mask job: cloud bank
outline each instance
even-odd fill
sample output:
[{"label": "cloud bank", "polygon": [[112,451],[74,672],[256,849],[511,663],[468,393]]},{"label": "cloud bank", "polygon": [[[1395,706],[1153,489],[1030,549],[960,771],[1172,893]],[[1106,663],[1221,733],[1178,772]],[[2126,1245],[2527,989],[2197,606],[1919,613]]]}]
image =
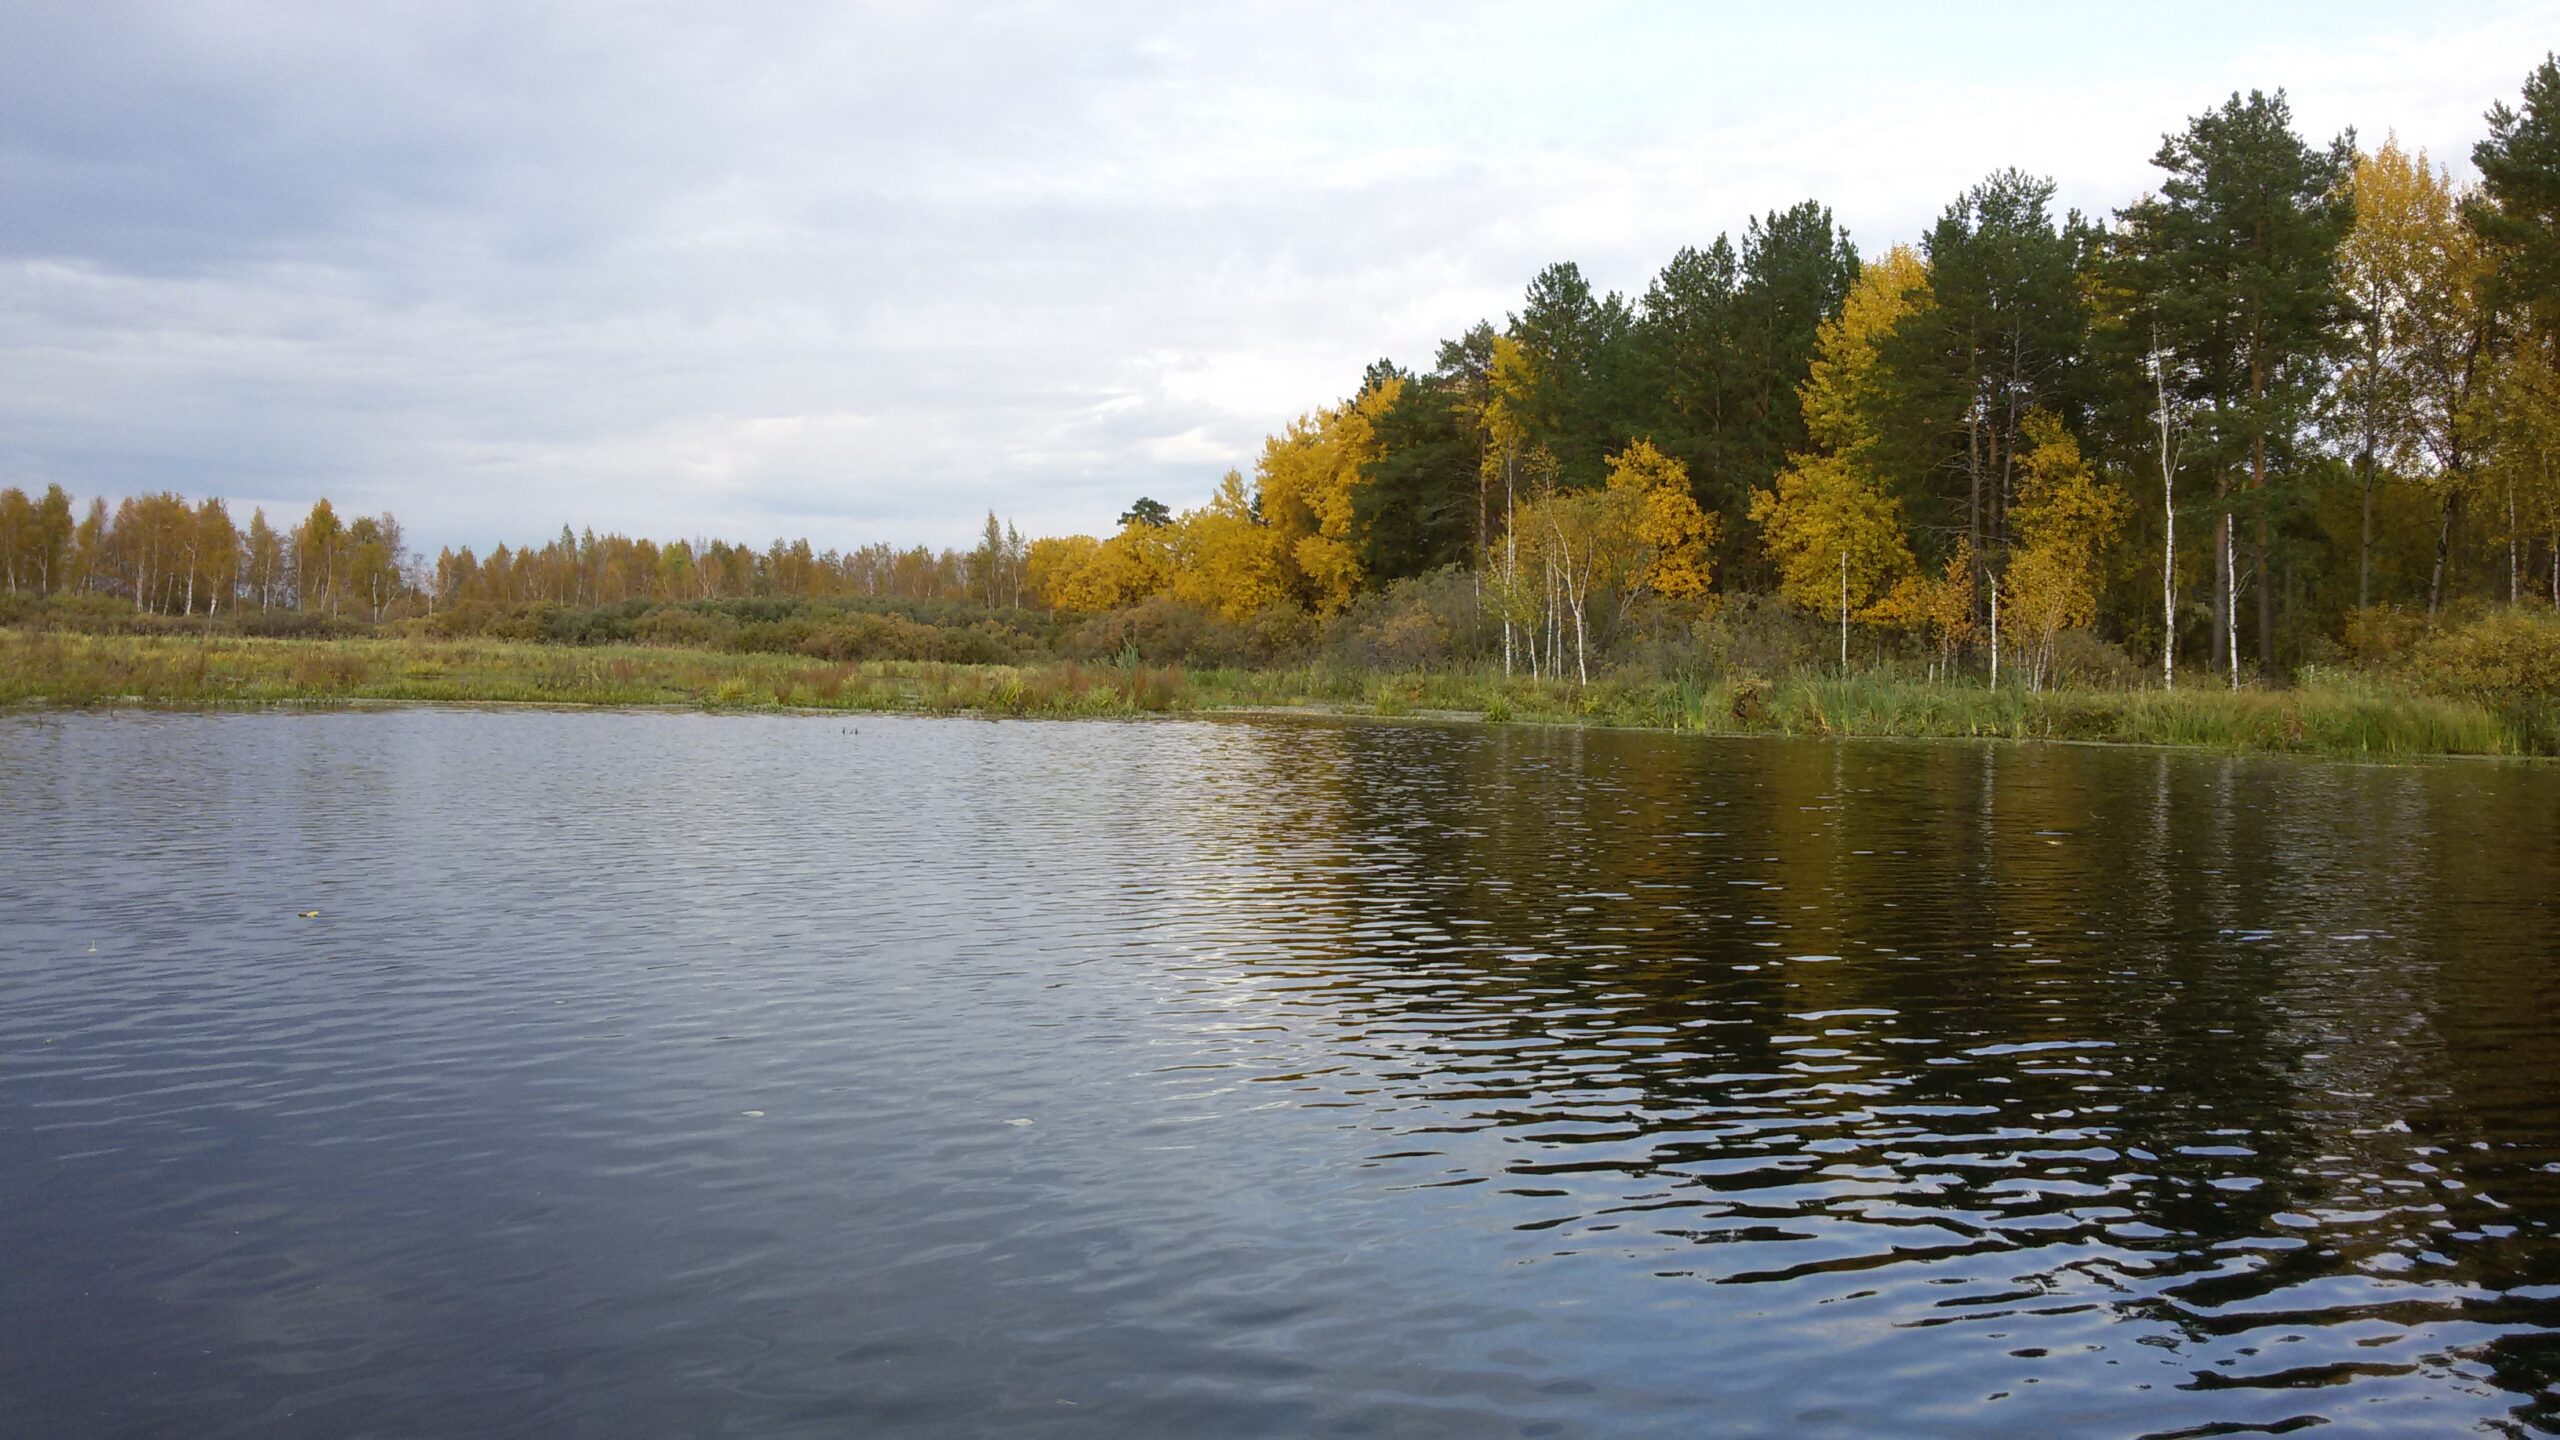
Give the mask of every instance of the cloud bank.
[{"label": "cloud bank", "polygon": [[323,493],[345,508],[395,511],[427,546],[543,537],[566,523],[665,536],[964,543],[989,507],[1036,533],[1101,529],[1138,493],[1193,504],[1292,415],[1345,394],[1372,358],[1426,363],[1437,340],[1510,309],[1536,267],[1573,258],[1602,285],[1636,292],[1671,253],[1808,195],[1831,204],[1865,250],[1914,237],[1965,184],[2010,164],[2057,178],[2065,203],[2107,211],[2144,189],[2160,134],[2237,88],[2287,86],[2307,134],[2390,130],[2463,169],[2489,103],[2513,97],[2554,34],[2549,7],[2157,6],[2137,28],[2123,14],[1837,6],[1798,20],[1705,7],[968,7],[196,4],[10,5],[0,81],[0,482],[118,495],[165,487],[293,512]]}]

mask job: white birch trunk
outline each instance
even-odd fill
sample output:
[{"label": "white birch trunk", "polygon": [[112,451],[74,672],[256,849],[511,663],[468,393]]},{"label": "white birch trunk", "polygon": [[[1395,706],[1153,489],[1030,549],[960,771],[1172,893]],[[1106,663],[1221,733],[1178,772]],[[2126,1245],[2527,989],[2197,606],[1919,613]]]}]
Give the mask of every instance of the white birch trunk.
[{"label": "white birch trunk", "polygon": [[2227,514],[2222,521],[2221,531],[2226,591],[2229,599],[2225,609],[2225,633],[2230,687],[2235,693],[2240,687],[2237,648],[2237,619],[2239,600],[2236,584],[2236,551],[2231,520]]},{"label": "white birch trunk", "polygon": [[2164,690],[2174,689],[2176,634],[2175,588],[2176,518],[2174,484],[2177,462],[2174,423],[2166,385],[2166,367],[2157,350],[2156,337],[2153,364],[2155,376],[2159,454],[2163,482],[2164,524],[2162,669]]}]

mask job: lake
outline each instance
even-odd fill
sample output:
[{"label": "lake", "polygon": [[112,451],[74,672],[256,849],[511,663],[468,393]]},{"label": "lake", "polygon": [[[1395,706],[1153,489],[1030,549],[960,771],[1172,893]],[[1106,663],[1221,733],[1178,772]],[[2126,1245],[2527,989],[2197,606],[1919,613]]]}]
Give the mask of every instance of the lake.
[{"label": "lake", "polygon": [[2553,1431],[2560,1414],[2560,766],[2344,764],[2056,746],[1810,742],[1299,720],[1100,722],[411,709],[303,715],[0,715],[0,1426],[26,1435],[2198,1435],[2324,1424],[2322,1435]]}]

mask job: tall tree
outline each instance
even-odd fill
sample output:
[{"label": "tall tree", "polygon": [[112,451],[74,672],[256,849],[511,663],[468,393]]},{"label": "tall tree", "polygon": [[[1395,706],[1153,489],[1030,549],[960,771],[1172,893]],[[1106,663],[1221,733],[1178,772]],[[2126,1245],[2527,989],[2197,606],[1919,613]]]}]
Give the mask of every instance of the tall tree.
[{"label": "tall tree", "polygon": [[324,608],[334,617],[343,590],[344,528],[326,497],[317,500],[293,535],[291,546],[297,609]]},{"label": "tall tree", "polygon": [[66,572],[75,531],[70,499],[61,484],[50,484],[35,508],[32,556],[39,593],[49,594],[66,583]]},{"label": "tall tree", "polygon": [[249,593],[255,596],[259,608],[266,609],[274,604],[286,580],[284,538],[270,526],[261,508],[255,508],[244,541],[245,577]]},{"label": "tall tree", "polygon": [[37,509],[22,490],[12,487],[0,490],[0,577],[9,593],[16,594],[22,588],[35,589],[34,542]]},{"label": "tall tree", "polygon": [[[2369,567],[2372,477],[2380,467],[2428,485],[2438,503],[2437,543],[2427,599],[2431,617],[2441,609],[2455,525],[2474,482],[2478,461],[2479,398],[2486,381],[2492,310],[2487,302],[2487,276],[2476,237],[2458,218],[2459,198],[2447,173],[2387,141],[2380,151],[2356,161],[2352,191],[2356,220],[2341,249],[2349,310],[2341,317],[2348,348],[2338,375],[2336,403],[2355,434],[2356,463],[2363,476],[2363,547]],[[2369,580],[2360,581],[2360,605],[2369,595]]]},{"label": "tall tree", "polygon": [[1943,441],[1936,467],[1954,478],[1953,494],[1941,492],[1921,515],[1943,527],[1960,521],[1961,534],[1981,565],[1992,565],[2006,548],[2020,456],[2026,447],[2025,417],[2035,409],[2070,415],[2077,410],[2073,381],[2088,326],[2077,273],[2089,234],[2076,214],[2058,222],[2052,213],[2053,181],[2005,169],[1973,187],[1945,210],[1923,241],[1931,303],[1895,327],[1886,347],[1896,430],[1913,436],[1936,431]]},{"label": "tall tree", "polygon": [[[2560,479],[2551,467],[2560,442],[2552,427],[2560,422],[2560,59],[2548,55],[2526,80],[2521,111],[2499,102],[2487,114],[2491,134],[2474,147],[2473,159],[2482,176],[2479,193],[2465,205],[2465,217],[2482,242],[2488,269],[2488,301],[2504,318],[2494,411],[2501,452],[2494,463],[2506,502],[2510,598],[2518,591],[2517,537],[2522,514],[2546,508],[2560,512]],[[2560,513],[2549,521],[2553,604],[2560,607]],[[2522,513],[2517,505],[2520,492],[2529,499]]]},{"label": "tall tree", "polygon": [[1547,266],[1529,284],[1521,310],[1510,317],[1509,331],[1528,363],[1532,384],[1521,404],[1534,442],[1556,454],[1565,484],[1580,487],[1601,484],[1607,456],[1624,429],[1625,389],[1633,368],[1627,343],[1633,319],[1625,300],[1616,293],[1597,295],[1576,264],[1566,262]]},{"label": "tall tree", "polygon": [[1469,560],[1476,548],[1481,507],[1480,444],[1468,416],[1467,376],[1435,375],[1399,378],[1395,401],[1379,410],[1374,431],[1374,448],[1352,493],[1353,527],[1363,572],[1374,584]]},{"label": "tall tree", "polygon": [[1809,200],[1749,222],[1741,252],[1741,277],[1734,304],[1750,445],[1744,489],[1765,483],[1806,440],[1798,390],[1810,368],[1821,324],[1837,313],[1859,271],[1858,254],[1825,205]]},{"label": "tall tree", "polygon": [[1497,468],[1489,453],[1488,415],[1494,399],[1493,370],[1499,338],[1491,324],[1480,321],[1457,339],[1441,342],[1432,376],[1446,387],[1454,416],[1464,433],[1474,466],[1475,493],[1471,556],[1482,557],[1493,540],[1496,513],[1493,482]]},{"label": "tall tree", "polygon": [[1171,528],[1173,568],[1169,587],[1175,598],[1240,622],[1286,598],[1276,533],[1258,519],[1241,473],[1229,470],[1207,506],[1184,513]]},{"label": "tall tree", "polygon": [[2272,483],[2299,477],[2295,445],[2317,396],[2341,303],[2336,254],[2353,215],[2346,184],[2353,153],[2351,135],[2314,149],[2294,133],[2286,95],[2253,92],[2193,118],[2185,131],[2167,136],[2152,163],[2164,172],[2160,191],[2119,213],[2129,287],[2137,298],[2136,326],[2156,333],[2197,409],[2188,458],[2212,477],[2219,513],[2216,644],[2225,648],[2237,627],[2234,554],[2242,511],[2254,529],[2259,662],[2272,667],[2276,658],[2271,552]]},{"label": "tall tree", "polygon": [[219,613],[225,601],[235,596],[240,563],[241,539],[222,499],[209,497],[197,506],[190,535],[188,611],[192,612],[197,584],[201,583],[209,613]]},{"label": "tall tree", "polygon": [[1288,590],[1300,603],[1327,615],[1347,605],[1363,580],[1356,530],[1355,494],[1377,454],[1377,423],[1399,403],[1406,382],[1388,377],[1341,406],[1296,419],[1282,435],[1268,437],[1257,470],[1253,504],[1262,521],[1275,531]]},{"label": "tall tree", "polygon": [[1944,456],[1945,427],[1931,424],[1929,417],[1954,412],[1951,388],[1929,367],[1895,366],[1891,359],[1906,349],[1900,338],[1911,331],[1935,329],[1929,264],[1911,247],[1898,245],[1863,267],[1836,314],[1819,328],[1815,357],[1799,393],[1809,450],[1842,458],[1866,483],[1896,497],[1897,503],[1935,506],[1930,489]]},{"label": "tall tree", "polygon": [[2527,78],[2521,112],[2500,101],[2486,114],[2491,134],[2474,146],[2473,160],[2481,175],[2480,195],[2465,207],[2466,218],[2493,256],[2497,301],[2525,312],[2531,324],[2546,337],[2560,330],[2560,57],[2548,56]]},{"label": "tall tree", "polygon": [[1149,497],[1141,497],[1118,517],[1118,523],[1124,528],[1133,525],[1160,527],[1170,524],[1173,518],[1170,508],[1162,502]]},{"label": "tall tree", "polygon": [[2092,624],[2097,614],[2100,557],[2128,516],[2130,505],[2118,490],[2101,482],[2082,456],[2077,440],[2051,413],[2036,409],[2023,416],[2022,433],[2027,444],[2019,462],[2015,516],[2017,546],[2003,578],[2012,602],[2011,616],[2031,688],[2040,688],[2054,677],[2057,635],[2065,628]]},{"label": "tall tree", "polygon": [[1641,300],[1633,338],[1633,357],[1646,405],[1638,426],[1664,453],[1684,462],[1696,499],[1709,512],[1728,512],[1756,477],[1747,464],[1751,452],[1737,311],[1741,265],[1730,239],[1720,237],[1704,250],[1684,246],[1651,282]]}]

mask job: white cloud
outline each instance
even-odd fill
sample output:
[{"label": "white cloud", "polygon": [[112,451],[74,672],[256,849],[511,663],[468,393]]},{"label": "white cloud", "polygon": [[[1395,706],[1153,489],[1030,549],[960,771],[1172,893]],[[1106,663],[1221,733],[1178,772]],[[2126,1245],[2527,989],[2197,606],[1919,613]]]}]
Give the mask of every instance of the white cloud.
[{"label": "white cloud", "polygon": [[650,533],[965,543],[990,505],[1038,532],[1103,526],[1137,493],[1190,504],[1296,413],[1340,398],[1375,357],[1427,364],[1436,341],[1510,308],[1538,265],[1572,257],[1601,285],[1636,293],[1670,253],[1807,195],[1830,203],[1866,249],[1914,236],[1961,187],[2005,164],[2056,175],[2066,202],[2103,211],[2140,190],[2160,134],[2237,87],[2288,85],[2306,133],[2389,130],[2456,162],[2549,41],[2545,7],[2476,5],[2456,19],[2333,7],[2171,7],[2149,28],[2028,8],[1984,17],[1877,4],[1782,20],[1708,7],[1309,8],[436,6],[392,11],[240,2],[26,9],[0,75],[0,484],[60,480],[80,494],[160,488],[397,511],[420,540],[488,545],[582,525]]}]

